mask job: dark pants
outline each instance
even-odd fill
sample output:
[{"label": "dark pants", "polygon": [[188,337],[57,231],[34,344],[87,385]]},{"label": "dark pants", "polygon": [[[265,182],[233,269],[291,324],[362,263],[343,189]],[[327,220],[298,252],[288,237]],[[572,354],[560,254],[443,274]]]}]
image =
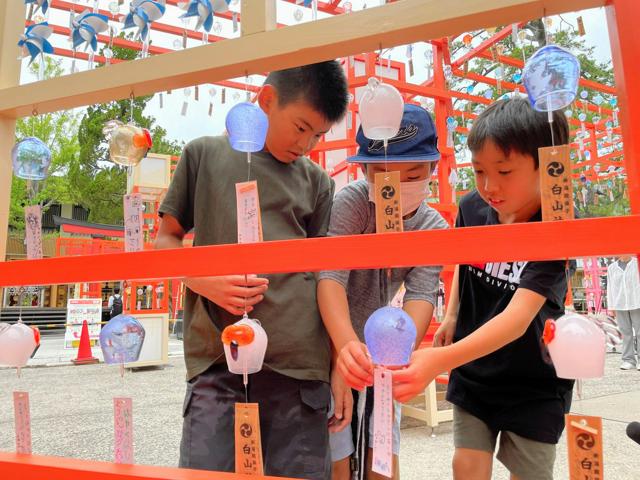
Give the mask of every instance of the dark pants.
[{"label": "dark pants", "polygon": [[[266,369],[249,376],[249,402],[259,404],[261,434],[265,475],[312,479],[330,479],[331,475],[327,414],[330,401],[330,386],[326,382],[297,380]],[[187,383],[187,391],[183,408],[184,423],[180,452],[180,467],[197,469],[232,472],[235,468],[234,411],[236,402],[246,402],[242,376],[229,373],[226,364],[213,366]]]}]

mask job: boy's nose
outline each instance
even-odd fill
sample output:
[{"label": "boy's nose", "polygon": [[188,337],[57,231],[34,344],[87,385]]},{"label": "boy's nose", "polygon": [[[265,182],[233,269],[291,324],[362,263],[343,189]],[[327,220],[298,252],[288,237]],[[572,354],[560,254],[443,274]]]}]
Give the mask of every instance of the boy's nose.
[{"label": "boy's nose", "polygon": [[495,192],[497,189],[497,184],[496,182],[491,180],[487,177],[486,176],[484,184],[484,188],[486,192]]}]

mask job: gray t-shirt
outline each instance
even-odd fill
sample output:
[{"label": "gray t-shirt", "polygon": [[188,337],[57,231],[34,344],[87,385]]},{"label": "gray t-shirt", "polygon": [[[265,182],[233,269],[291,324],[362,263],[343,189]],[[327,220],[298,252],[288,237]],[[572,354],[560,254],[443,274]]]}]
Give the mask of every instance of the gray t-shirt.
[{"label": "gray t-shirt", "polygon": [[[369,316],[377,309],[387,304],[404,282],[406,290],[403,301],[416,300],[425,300],[435,305],[441,266],[417,267],[407,268],[393,268],[389,279],[385,270],[356,270],[322,271],[318,279],[333,279],[346,288],[351,320],[354,329],[360,340],[364,341],[364,326]],[[368,186],[367,181],[361,180],[347,185],[335,197],[331,214],[328,236],[337,236],[375,233],[375,204],[368,199]],[[448,224],[438,212],[423,202],[412,217],[403,221],[404,231],[413,231],[448,228]]]},{"label": "gray t-shirt", "polygon": [[[160,213],[174,215],[185,231],[194,230],[194,246],[237,243],[236,195],[235,183],[247,181],[247,165],[246,154],[231,149],[227,137],[202,137],[186,145],[165,198],[160,208]],[[274,275],[259,275],[269,279],[269,287],[263,299],[249,315],[259,320],[269,336],[264,366],[296,379],[329,381],[330,344],[317,308],[315,275],[310,271]],[[281,163],[266,151],[252,154],[251,179],[257,180],[264,241],[326,236],[334,188],[333,182],[323,170],[307,158],[300,158],[289,164]],[[220,333],[221,329],[241,319],[187,288],[184,307],[184,346],[188,380],[201,373],[214,363],[225,363]]]}]

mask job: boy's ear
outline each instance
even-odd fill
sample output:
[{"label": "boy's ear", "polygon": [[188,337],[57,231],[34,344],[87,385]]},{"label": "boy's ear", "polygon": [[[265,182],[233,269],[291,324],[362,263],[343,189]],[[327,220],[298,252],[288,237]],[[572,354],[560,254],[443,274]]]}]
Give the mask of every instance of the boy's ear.
[{"label": "boy's ear", "polygon": [[267,84],[262,87],[258,93],[258,103],[262,110],[268,115],[274,108],[277,104],[277,91],[271,84]]}]

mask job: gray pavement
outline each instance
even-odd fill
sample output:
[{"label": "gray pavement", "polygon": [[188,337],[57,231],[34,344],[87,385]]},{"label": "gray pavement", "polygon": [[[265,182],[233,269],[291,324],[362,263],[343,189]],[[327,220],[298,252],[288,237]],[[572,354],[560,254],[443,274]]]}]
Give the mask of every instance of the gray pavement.
[{"label": "gray pavement", "polygon": [[[104,365],[69,366],[68,361],[75,356],[71,351],[61,352],[56,345],[61,339],[45,338],[41,349],[33,361],[34,365],[62,365],[56,368],[24,368],[20,380],[11,369],[0,369],[0,451],[14,450],[12,390],[26,390],[30,392],[34,453],[40,454],[109,461],[113,459],[113,396],[132,396],[134,406],[135,463],[167,466],[177,465],[181,426],[181,411],[184,392],[185,369],[181,355],[181,342],[171,339],[169,364],[165,367],[127,371],[122,379],[117,368]],[[640,447],[625,436],[624,429],[629,421],[640,420],[640,371],[619,371],[620,355],[608,354],[605,378],[584,383],[582,400],[574,399],[573,412],[603,416],[605,471],[607,479],[628,480],[640,478]],[[401,458],[401,479],[451,479],[452,436],[450,423],[442,424],[433,432],[415,419],[403,419]],[[568,479],[566,460],[566,440],[563,436],[559,445],[554,478]],[[500,480],[508,479],[508,474],[497,461],[493,478]],[[98,356],[99,348],[94,348],[94,355]]]}]

